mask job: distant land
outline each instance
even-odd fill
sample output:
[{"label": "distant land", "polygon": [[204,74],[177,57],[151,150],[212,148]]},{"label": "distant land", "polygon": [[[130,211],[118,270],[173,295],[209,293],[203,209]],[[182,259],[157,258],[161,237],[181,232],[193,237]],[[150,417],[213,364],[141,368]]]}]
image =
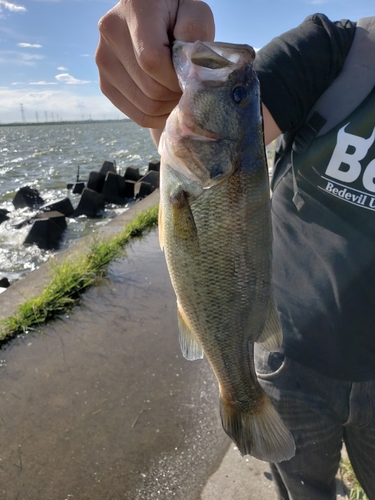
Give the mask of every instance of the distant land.
[{"label": "distant land", "polygon": [[73,121],[67,120],[55,121],[33,122],[24,122],[0,123],[0,127],[21,126],[31,126],[54,125],[73,124],[96,123],[108,123],[117,122],[130,121],[130,118],[123,118],[119,119],[109,119],[95,120],[91,119],[85,120],[71,120]]}]

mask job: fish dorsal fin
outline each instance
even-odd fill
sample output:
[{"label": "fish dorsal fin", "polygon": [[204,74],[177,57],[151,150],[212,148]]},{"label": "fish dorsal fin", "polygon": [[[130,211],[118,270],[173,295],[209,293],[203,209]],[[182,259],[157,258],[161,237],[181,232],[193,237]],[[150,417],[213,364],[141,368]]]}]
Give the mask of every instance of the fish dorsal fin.
[{"label": "fish dorsal fin", "polygon": [[195,335],[191,330],[186,317],[180,305],[177,301],[178,316],[179,338],[181,350],[183,355],[187,360],[191,360],[202,359],[204,355],[203,350]]},{"label": "fish dorsal fin", "polygon": [[273,299],[271,299],[269,304],[268,311],[269,309],[268,318],[265,323],[261,334],[256,343],[262,344],[263,347],[269,351],[277,351],[280,349],[282,342],[282,331],[278,313],[277,308]]}]

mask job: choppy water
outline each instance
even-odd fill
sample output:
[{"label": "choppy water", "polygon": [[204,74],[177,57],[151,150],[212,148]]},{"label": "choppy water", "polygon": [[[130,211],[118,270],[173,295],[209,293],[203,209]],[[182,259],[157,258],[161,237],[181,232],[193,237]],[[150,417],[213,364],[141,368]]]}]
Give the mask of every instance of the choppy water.
[{"label": "choppy water", "polygon": [[[141,128],[131,121],[120,121],[116,122],[102,122],[63,124],[53,124],[26,126],[0,126],[0,207],[11,211],[11,220],[0,224],[0,276],[6,276],[11,281],[16,280],[37,267],[51,256],[52,252],[41,250],[34,246],[24,247],[23,242],[31,226],[18,229],[12,227],[12,219],[25,214],[25,209],[15,211],[12,201],[19,188],[27,185],[37,189],[46,202],[69,196],[74,206],[78,204],[79,196],[71,194],[66,188],[67,183],[75,181],[79,165],[81,179],[86,180],[91,170],[99,170],[104,160],[116,161],[118,170],[122,175],[128,165],[135,165],[145,169],[151,159],[159,157],[147,130]],[[64,238],[59,249],[67,248],[92,231],[99,225],[107,223],[109,219],[127,208],[109,205],[103,218],[94,220],[83,217],[68,220],[68,228],[64,234]]]}]

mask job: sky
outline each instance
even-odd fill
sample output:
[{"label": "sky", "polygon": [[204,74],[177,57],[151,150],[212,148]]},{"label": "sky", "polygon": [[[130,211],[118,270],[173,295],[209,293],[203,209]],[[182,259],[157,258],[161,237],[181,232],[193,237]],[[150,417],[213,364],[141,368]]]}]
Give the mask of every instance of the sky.
[{"label": "sky", "polygon": [[[98,119],[117,119],[125,117],[101,94],[94,56],[99,37],[97,25],[99,20],[116,2],[111,0],[0,0],[0,123]],[[214,14],[216,26],[216,39],[224,42],[247,43],[258,49],[277,35],[298,25],[310,14],[322,12],[333,20],[348,19],[354,20],[375,14],[374,0],[206,0]]]}]

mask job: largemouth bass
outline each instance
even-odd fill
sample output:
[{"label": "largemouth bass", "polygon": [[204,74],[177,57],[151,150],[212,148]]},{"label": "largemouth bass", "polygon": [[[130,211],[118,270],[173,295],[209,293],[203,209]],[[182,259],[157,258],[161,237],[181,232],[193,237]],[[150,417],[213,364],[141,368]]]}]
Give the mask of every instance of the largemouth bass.
[{"label": "largemouth bass", "polygon": [[174,42],[173,61],[183,94],[179,103],[168,119],[159,146],[162,161],[160,189],[159,236],[176,296],[181,349],[186,358],[192,360],[206,356],[217,378],[220,392],[220,409],[223,428],[242,452],[270,462],[279,462],[291,458],[295,451],[294,440],[256,379],[253,358],[253,342],[258,342],[270,350],[278,350],[282,337],[278,315],[273,299],[271,277],[271,251],[272,239],[268,174],[263,139],[259,84],[252,67],[254,52],[250,46],[219,43],[192,43]]}]

